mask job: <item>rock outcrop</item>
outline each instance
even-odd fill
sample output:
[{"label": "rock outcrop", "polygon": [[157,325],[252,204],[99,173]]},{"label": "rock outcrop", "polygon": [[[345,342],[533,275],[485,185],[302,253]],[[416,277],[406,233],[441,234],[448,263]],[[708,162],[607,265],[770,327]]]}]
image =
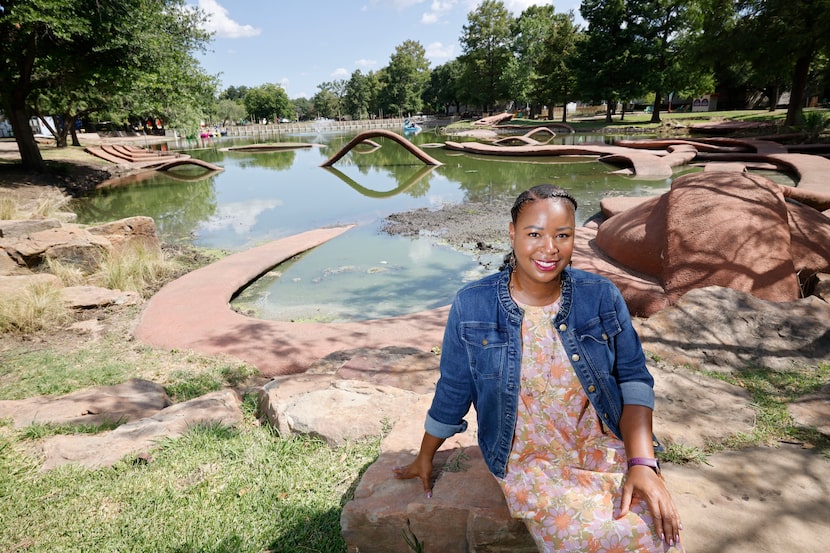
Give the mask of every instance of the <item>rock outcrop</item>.
[{"label": "rock outcrop", "polygon": [[[818,274],[830,272],[830,218],[817,210],[786,200],[780,186],[762,176],[724,172],[706,172],[681,176],[673,182],[670,191],[662,195],[637,201],[621,200],[623,208],[613,206],[615,199],[603,200],[603,208],[613,215],[600,224],[594,237],[588,239],[596,249],[616,263],[611,270],[598,269],[614,280],[622,292],[632,312],[642,316],[649,316],[674,303],[689,290],[711,286],[720,286],[748,292],[760,299],[783,302],[796,300],[810,287]],[[650,286],[633,286],[628,278],[620,277],[619,266],[629,270],[633,277],[652,281]],[[573,263],[580,267],[592,261],[579,258]]]}]

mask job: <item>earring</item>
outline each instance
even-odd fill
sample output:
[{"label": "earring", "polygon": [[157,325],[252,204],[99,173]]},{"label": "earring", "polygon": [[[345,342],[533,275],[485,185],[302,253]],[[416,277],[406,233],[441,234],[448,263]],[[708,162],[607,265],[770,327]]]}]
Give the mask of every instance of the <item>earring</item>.
[{"label": "earring", "polygon": [[517,262],[516,257],[514,251],[511,251],[508,258],[508,264],[510,267],[513,272],[516,268]]}]

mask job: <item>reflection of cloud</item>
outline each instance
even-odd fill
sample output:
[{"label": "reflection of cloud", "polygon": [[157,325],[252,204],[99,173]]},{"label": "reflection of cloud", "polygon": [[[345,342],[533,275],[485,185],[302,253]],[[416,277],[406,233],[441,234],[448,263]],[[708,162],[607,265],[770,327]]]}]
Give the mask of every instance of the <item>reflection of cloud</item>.
[{"label": "reflection of cloud", "polygon": [[205,30],[209,32],[215,32],[217,37],[230,38],[246,38],[260,35],[262,30],[249,25],[243,25],[235,21],[230,17],[227,9],[220,5],[217,0],[199,0],[199,6],[207,15],[207,20],[204,25]]},{"label": "reflection of cloud", "polygon": [[260,214],[267,210],[277,207],[283,204],[282,200],[270,199],[266,200],[258,200],[230,203],[220,206],[215,214],[209,219],[199,225],[201,230],[212,231],[217,231],[225,229],[231,229],[238,234],[246,234],[254,227]]},{"label": "reflection of cloud", "polygon": [[408,253],[408,256],[411,261],[415,263],[424,263],[432,257],[433,253],[433,245],[429,240],[421,239],[416,239],[411,241]]}]

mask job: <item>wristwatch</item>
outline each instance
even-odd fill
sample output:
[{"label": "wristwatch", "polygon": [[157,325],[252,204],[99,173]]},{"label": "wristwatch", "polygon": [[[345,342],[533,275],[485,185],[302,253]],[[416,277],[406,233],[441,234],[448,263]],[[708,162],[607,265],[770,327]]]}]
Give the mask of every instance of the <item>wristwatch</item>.
[{"label": "wristwatch", "polygon": [[652,468],[659,476],[661,473],[661,471],[658,459],[654,458],[640,457],[633,457],[628,459],[627,464],[629,469],[633,466],[637,465],[641,465],[646,466]]}]

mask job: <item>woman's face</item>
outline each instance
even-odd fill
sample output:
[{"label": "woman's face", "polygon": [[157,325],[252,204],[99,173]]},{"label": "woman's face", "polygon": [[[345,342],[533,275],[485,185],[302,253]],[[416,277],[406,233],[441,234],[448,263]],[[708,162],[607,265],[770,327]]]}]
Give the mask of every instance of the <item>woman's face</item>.
[{"label": "woman's face", "polygon": [[516,223],[510,222],[510,237],[517,263],[516,276],[527,285],[543,285],[558,282],[560,274],[570,262],[574,246],[575,224],[575,215],[574,210],[568,201],[558,198],[536,200],[525,204],[518,215]]}]

